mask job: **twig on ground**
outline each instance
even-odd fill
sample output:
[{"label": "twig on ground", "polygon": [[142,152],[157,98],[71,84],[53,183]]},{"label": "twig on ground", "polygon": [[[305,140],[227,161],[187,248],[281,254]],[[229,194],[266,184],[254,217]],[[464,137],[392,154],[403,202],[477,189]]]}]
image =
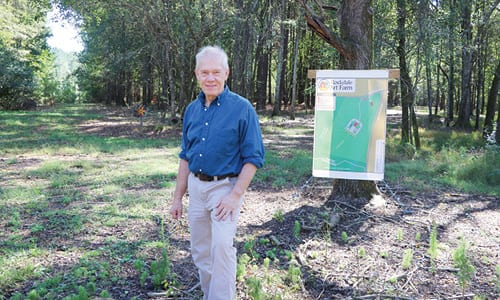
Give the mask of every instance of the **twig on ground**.
[{"label": "twig on ground", "polygon": [[432,298],[429,300],[434,300],[443,299],[448,300],[459,299],[463,299],[476,296],[474,293],[468,293],[470,294],[466,294],[453,296],[441,298]]},{"label": "twig on ground", "polygon": [[368,299],[388,299],[407,300],[414,300],[414,298],[408,297],[397,296],[385,294],[369,294],[371,295],[367,295],[355,297],[353,299],[365,300]]},{"label": "twig on ground", "polygon": [[[163,297],[167,296],[166,300],[167,299],[176,299],[180,300],[189,299],[193,299],[193,297],[191,294],[194,290],[200,286],[200,283],[198,283],[189,289],[185,291],[179,290],[177,290],[177,294],[173,295],[171,291],[153,292],[151,292],[147,293],[148,297],[151,298]],[[180,293],[186,295],[186,297],[180,297]]]}]

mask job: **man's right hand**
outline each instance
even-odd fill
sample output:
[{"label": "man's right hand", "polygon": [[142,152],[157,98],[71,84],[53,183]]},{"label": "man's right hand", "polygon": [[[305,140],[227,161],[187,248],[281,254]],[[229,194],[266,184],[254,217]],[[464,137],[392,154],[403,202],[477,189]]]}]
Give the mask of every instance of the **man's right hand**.
[{"label": "man's right hand", "polygon": [[170,213],[173,218],[174,219],[178,219],[182,217],[183,206],[182,199],[175,199],[174,201],[173,199],[172,205],[170,211]]}]

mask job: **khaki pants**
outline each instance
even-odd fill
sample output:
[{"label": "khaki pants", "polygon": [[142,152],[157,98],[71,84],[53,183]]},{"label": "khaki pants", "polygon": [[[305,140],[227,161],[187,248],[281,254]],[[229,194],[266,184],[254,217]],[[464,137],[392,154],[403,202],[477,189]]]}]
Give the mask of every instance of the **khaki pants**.
[{"label": "khaki pants", "polygon": [[[208,182],[202,181],[197,178],[191,173],[188,179],[189,202],[188,213],[190,232],[191,252],[193,260],[199,271],[201,287],[204,294],[203,300],[234,300],[236,289],[236,266],[237,262],[236,253],[236,249],[233,245],[236,232],[237,222],[239,215],[239,208],[233,221],[229,217],[224,221],[217,221],[215,216],[216,206],[222,197],[230,193],[237,179],[238,178],[228,178],[218,181]],[[240,208],[243,201],[243,197],[240,201]]]}]

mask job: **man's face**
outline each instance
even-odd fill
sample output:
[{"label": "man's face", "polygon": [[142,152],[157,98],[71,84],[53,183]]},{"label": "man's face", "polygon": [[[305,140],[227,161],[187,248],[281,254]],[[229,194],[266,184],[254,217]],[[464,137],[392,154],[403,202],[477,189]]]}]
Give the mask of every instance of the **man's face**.
[{"label": "man's face", "polygon": [[225,81],[227,80],[229,73],[229,69],[225,69],[222,64],[221,59],[216,56],[207,56],[201,59],[200,59],[198,67],[195,71],[196,77],[199,83],[201,88],[205,95],[207,100],[210,101],[214,100],[217,96],[223,92],[224,88]]}]

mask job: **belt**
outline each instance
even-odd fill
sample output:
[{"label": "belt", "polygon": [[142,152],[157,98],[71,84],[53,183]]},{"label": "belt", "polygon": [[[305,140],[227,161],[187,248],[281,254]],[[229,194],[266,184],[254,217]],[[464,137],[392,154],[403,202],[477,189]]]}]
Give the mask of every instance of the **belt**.
[{"label": "belt", "polygon": [[221,180],[227,178],[233,178],[238,176],[238,174],[228,174],[216,176],[212,176],[201,173],[194,173],[194,176],[198,178],[202,181],[216,181]]}]

